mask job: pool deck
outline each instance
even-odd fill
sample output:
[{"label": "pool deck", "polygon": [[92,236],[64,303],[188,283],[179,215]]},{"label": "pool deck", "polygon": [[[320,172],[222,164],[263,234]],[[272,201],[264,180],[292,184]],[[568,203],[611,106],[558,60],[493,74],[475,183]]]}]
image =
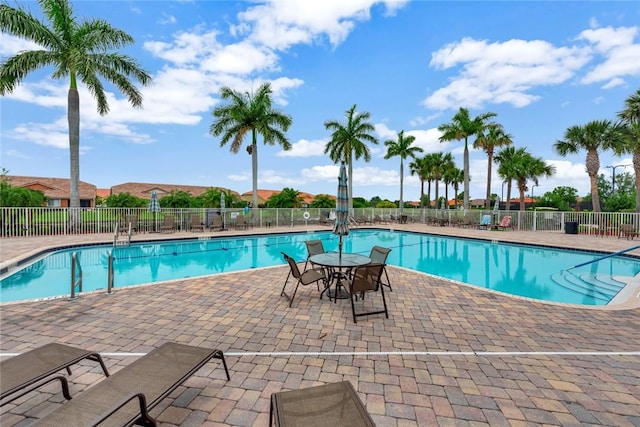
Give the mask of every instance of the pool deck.
[{"label": "pool deck", "polygon": [[[546,303],[508,296],[399,268],[388,267],[393,292],[386,292],[389,314],[364,317],[353,323],[349,302],[320,300],[315,287],[301,288],[291,309],[279,293],[288,269],[283,266],[120,289],[112,297],[100,292],[83,295],[73,302],[65,299],[3,304],[0,309],[0,350],[2,354],[22,352],[53,341],[101,352],[112,373],[165,341],[172,341],[221,349],[226,353],[232,380],[226,381],[218,360],[208,363],[151,412],[162,426],[268,426],[270,394],[274,392],[346,380],[351,381],[378,426],[525,426],[529,425],[574,426],[585,425],[640,426],[640,291],[637,287],[619,304],[599,309]],[[419,224],[388,224],[381,227],[493,240],[616,252],[640,243],[623,239],[545,232],[491,231],[427,226]],[[0,408],[0,426],[26,426],[64,403],[58,384],[51,384]],[[109,235],[0,239],[1,268],[49,247],[90,242],[110,242]],[[76,366],[70,378],[72,396],[104,379],[97,364],[87,360]],[[266,232],[303,231],[302,227],[208,233],[138,234],[133,240],[159,239]],[[369,304],[378,302],[379,294],[366,299]]]}]

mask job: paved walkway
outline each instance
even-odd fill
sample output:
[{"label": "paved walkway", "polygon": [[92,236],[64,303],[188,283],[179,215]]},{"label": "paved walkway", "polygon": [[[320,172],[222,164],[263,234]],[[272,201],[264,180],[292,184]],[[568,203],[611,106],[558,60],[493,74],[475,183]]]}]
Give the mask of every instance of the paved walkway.
[{"label": "paved walkway", "polygon": [[[232,380],[227,382],[217,360],[210,362],[152,411],[162,426],[268,426],[269,397],[273,392],[350,379],[378,426],[579,425],[640,426],[640,311],[633,300],[615,310],[591,309],[542,303],[510,297],[397,268],[388,268],[394,291],[387,294],[390,318],[378,315],[351,322],[349,301],[334,303],[319,299],[316,289],[302,288],[291,309],[278,294],[288,270],[283,266],[118,290],[117,295],[87,294],[73,302],[57,300],[2,305],[0,324],[0,351],[22,352],[53,340],[102,352],[110,371],[116,371],[166,340],[223,349],[227,355]],[[624,240],[552,233],[492,232],[409,225],[432,233],[450,233],[494,239],[526,241],[539,244],[563,245],[615,251],[634,245]],[[1,426],[25,426],[65,402],[55,384],[1,407]],[[45,239],[2,240],[2,262],[12,264],[17,257],[56,243]],[[72,395],[104,379],[94,362],[81,362],[70,377]],[[377,302],[376,296],[366,299],[369,304]],[[101,237],[87,236],[87,242]]]}]

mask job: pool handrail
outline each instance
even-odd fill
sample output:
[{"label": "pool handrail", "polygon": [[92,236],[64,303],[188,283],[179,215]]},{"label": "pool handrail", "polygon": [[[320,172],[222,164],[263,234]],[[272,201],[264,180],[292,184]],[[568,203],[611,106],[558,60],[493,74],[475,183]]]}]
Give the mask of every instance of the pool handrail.
[{"label": "pool handrail", "polygon": [[[79,259],[76,252],[72,253],[71,278],[71,292],[69,300],[73,300],[77,298],[75,288],[78,287],[78,292],[82,292],[82,270]],[[76,281],[76,271],[78,272],[78,277]]]},{"label": "pool handrail", "polygon": [[572,267],[567,268],[566,271],[576,268],[580,267],[597,262],[601,261],[601,260],[622,254],[636,249],[640,249],[640,245],[638,245],[620,251],[602,256],[593,260],[592,260],[578,264]]}]

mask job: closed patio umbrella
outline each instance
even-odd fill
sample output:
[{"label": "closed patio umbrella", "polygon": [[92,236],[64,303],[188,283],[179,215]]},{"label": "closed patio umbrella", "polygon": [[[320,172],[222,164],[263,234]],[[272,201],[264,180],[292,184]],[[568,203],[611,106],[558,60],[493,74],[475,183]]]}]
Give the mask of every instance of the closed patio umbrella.
[{"label": "closed patio umbrella", "polygon": [[157,195],[156,191],[151,192],[151,199],[148,206],[148,211],[153,213],[154,219],[154,232],[157,232],[157,216],[156,214],[161,211],[161,209]]},{"label": "closed patio umbrella", "polygon": [[346,169],[344,161],[341,163],[338,181],[338,187],[336,203],[336,218],[334,226],[333,233],[339,236],[339,258],[341,258],[343,245],[342,237],[349,234],[349,217],[348,194],[348,187]]},{"label": "closed patio umbrella", "polygon": [[496,197],[496,199],[493,210],[493,216],[495,221],[498,222],[498,216],[499,210],[500,198],[498,197]]},{"label": "closed patio umbrella", "polygon": [[224,216],[225,208],[225,195],[223,191],[221,194],[220,201],[220,203],[222,219],[222,230],[225,230],[225,214]]}]

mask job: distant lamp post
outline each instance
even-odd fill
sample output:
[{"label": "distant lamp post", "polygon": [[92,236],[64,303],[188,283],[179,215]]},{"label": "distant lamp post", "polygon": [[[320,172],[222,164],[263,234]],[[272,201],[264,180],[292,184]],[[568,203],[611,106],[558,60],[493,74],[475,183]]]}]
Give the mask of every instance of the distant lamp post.
[{"label": "distant lamp post", "polygon": [[531,188],[531,200],[533,205],[534,192],[534,188],[540,185],[536,184],[533,184]]},{"label": "distant lamp post", "polygon": [[604,167],[612,169],[612,194],[616,193],[615,192],[615,184],[616,168],[621,167],[623,167],[632,166],[628,164],[622,164],[624,165],[620,165],[606,166]]}]

